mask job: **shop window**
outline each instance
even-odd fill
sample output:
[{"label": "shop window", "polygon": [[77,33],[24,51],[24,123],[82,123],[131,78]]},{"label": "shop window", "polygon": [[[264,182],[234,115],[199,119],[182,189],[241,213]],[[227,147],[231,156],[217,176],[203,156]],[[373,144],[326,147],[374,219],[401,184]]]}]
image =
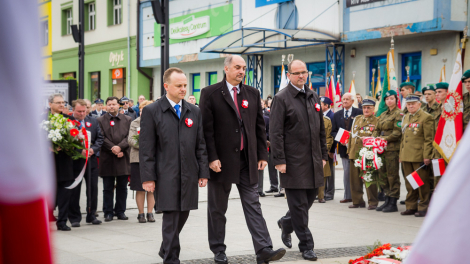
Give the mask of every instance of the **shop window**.
[{"label": "shop window", "polygon": [[116,69],[112,69],[112,86],[113,96],[115,96],[119,98],[123,97],[125,94],[126,83],[125,72],[126,68],[120,68]]},{"label": "shop window", "polygon": [[85,5],[85,28],[87,31],[96,29],[96,6],[95,2],[92,2]]},{"label": "shop window", "polygon": [[90,78],[91,96],[91,100],[93,101],[99,98],[101,98],[100,91],[100,72],[91,72],[90,74]]},{"label": "shop window", "polygon": [[[387,59],[386,55],[381,55],[383,56],[378,56],[370,57],[369,70],[369,82],[367,94],[371,95],[376,92],[375,90],[377,85],[378,75],[378,71],[380,68],[380,78],[381,84],[383,87],[384,78],[387,67]],[[375,69],[375,74],[373,73],[373,69]]]},{"label": "shop window", "polygon": [[208,75],[208,85],[212,85],[218,82],[217,79],[218,75],[217,77],[217,72],[209,72]]},{"label": "shop window", "polygon": [[49,25],[48,20],[44,20],[46,21],[41,22],[41,43],[43,46],[47,46],[48,45],[49,35]]},{"label": "shop window", "polygon": [[66,73],[62,73],[61,76],[62,79],[76,79],[76,72],[70,72]]},{"label": "shop window", "polygon": [[68,35],[72,34],[72,32],[71,27],[73,23],[72,8],[70,8],[62,10],[62,35]]},{"label": "shop window", "polygon": [[420,51],[416,53],[412,53],[402,54],[402,82],[405,82],[407,79],[407,75],[406,66],[409,66],[409,74],[410,82],[414,83],[416,88],[416,91],[421,91],[421,60],[422,56]]},{"label": "shop window", "polygon": [[312,72],[311,78],[312,79],[307,81],[307,85],[309,85],[310,80],[312,84],[312,89],[317,92],[317,94],[324,96],[326,88],[325,87],[326,70],[325,69],[326,65],[325,62],[314,62],[312,63],[307,63],[307,71]]},{"label": "shop window", "polygon": [[200,95],[200,73],[195,73],[193,74],[192,75],[192,95],[194,95],[196,99],[196,103],[199,103]]}]

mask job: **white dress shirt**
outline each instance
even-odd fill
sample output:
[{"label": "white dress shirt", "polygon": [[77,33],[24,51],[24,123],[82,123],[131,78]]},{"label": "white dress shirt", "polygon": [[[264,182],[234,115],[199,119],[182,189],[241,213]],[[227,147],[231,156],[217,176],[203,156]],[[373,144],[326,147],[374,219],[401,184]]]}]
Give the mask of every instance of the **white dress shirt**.
[{"label": "white dress shirt", "polygon": [[176,103],[172,101],[172,100],[167,97],[169,96],[166,96],[166,97],[170,103],[172,107],[176,114],[176,109],[173,107],[178,104],[180,107],[180,113],[182,110],[182,100],[179,101],[179,103]]},{"label": "white dress shirt", "polygon": [[352,106],[348,109],[344,108],[344,114],[343,112],[344,118],[346,118],[346,111],[348,111],[348,117],[351,117],[353,107]]},{"label": "white dress shirt", "polygon": [[237,94],[241,93],[240,92],[239,85],[235,86],[231,85],[230,83],[226,81],[227,86],[230,96],[231,94],[232,100],[234,100],[233,91],[233,87],[236,87],[237,89]]},{"label": "white dress shirt", "polygon": [[328,110],[323,112],[323,115],[328,117],[328,115],[327,115],[331,110],[332,109],[328,109]]},{"label": "white dress shirt", "polygon": [[291,83],[290,84],[299,91],[303,93],[305,93],[305,91],[303,87],[301,88],[296,87],[296,86]]}]

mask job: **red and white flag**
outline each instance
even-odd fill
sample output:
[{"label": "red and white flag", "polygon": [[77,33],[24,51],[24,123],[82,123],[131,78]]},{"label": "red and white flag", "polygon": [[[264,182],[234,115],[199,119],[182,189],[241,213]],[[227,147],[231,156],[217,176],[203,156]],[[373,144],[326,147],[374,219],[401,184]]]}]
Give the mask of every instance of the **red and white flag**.
[{"label": "red and white flag", "polygon": [[454,65],[446,99],[443,105],[443,111],[439,120],[438,126],[433,144],[434,146],[448,163],[452,157],[463,134],[463,107],[462,80],[461,82],[462,74],[462,62],[461,53],[460,49],[457,53],[457,57]]},{"label": "red and white flag", "polygon": [[333,76],[330,76],[330,79],[329,84],[325,92],[325,97],[328,97],[333,103],[333,108],[335,108],[335,84]]},{"label": "red and white flag", "polygon": [[335,140],[343,144],[347,144],[350,137],[350,132],[346,130],[342,129],[344,128],[339,128],[339,130],[335,138]]},{"label": "red and white flag", "polygon": [[432,161],[433,167],[434,176],[440,176],[444,175],[445,169],[446,168],[444,159],[435,159]]},{"label": "red and white flag", "polygon": [[406,177],[406,178],[414,190],[418,188],[424,184],[417,172],[416,170]]},{"label": "red and white flag", "polygon": [[338,80],[336,84],[334,107],[335,112],[336,112],[342,109],[341,91],[340,76],[339,74],[337,80]]}]

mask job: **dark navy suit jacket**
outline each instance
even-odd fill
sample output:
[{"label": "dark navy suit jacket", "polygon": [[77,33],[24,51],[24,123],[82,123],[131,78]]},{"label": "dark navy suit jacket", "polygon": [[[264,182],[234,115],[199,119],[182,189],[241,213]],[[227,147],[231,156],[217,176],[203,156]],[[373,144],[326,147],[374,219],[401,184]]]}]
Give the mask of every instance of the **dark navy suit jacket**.
[{"label": "dark navy suit jacket", "polygon": [[[363,115],[363,111],[360,109],[352,107],[351,114],[351,119],[348,126],[346,126],[344,116],[344,109],[338,111],[338,112],[334,113],[334,117],[332,119],[330,118],[332,122],[332,134],[333,138],[335,138],[339,130],[339,128],[343,128],[344,130],[351,131],[351,127],[353,122],[353,118],[359,115]],[[339,144],[338,151],[340,155],[341,158],[348,158],[347,151],[347,147],[343,146],[344,145]],[[337,143],[335,140],[332,147],[330,150],[331,153],[333,153],[335,148],[336,148]]]}]

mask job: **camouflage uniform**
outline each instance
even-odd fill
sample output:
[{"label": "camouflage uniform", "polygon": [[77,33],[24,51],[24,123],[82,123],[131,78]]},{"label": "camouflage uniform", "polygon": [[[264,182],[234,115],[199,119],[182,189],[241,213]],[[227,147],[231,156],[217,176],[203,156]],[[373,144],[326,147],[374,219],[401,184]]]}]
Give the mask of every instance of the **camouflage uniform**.
[{"label": "camouflage uniform", "polygon": [[[331,134],[332,128],[332,124],[330,118],[324,115],[323,120],[324,118],[324,123],[326,138],[327,149],[329,150],[332,147],[334,140]],[[330,176],[331,176],[331,172],[328,160],[323,168],[324,174],[324,186],[318,188],[318,198],[319,200],[324,199],[324,192],[326,184],[327,179],[326,178]]]},{"label": "camouflage uniform", "polygon": [[470,93],[466,93],[465,95],[464,93],[463,100],[464,107],[463,116],[463,130],[465,131],[466,128],[470,120]]},{"label": "camouflage uniform", "polygon": [[386,196],[399,199],[400,195],[399,161],[399,152],[402,133],[401,128],[401,123],[403,118],[403,114],[397,106],[396,108],[382,113],[379,118],[377,123],[377,127],[373,133],[373,137],[380,137],[387,141],[387,146],[384,155],[385,158],[384,165],[379,171],[381,177],[385,178],[385,183],[382,187],[384,190]]},{"label": "camouflage uniform", "polygon": [[[361,137],[371,137],[374,130],[376,126],[378,118],[373,116],[367,118],[363,115],[358,115],[354,120],[351,130],[351,138],[348,143],[348,151],[350,163],[350,182],[352,198],[354,205],[359,205],[364,203],[363,196],[363,187],[364,185],[363,180],[359,177],[361,170],[354,165],[354,160],[356,159],[356,155],[360,150],[363,146],[362,142]],[[376,185],[370,185],[366,190],[368,198],[368,202],[369,206],[378,206],[378,191]]]}]

